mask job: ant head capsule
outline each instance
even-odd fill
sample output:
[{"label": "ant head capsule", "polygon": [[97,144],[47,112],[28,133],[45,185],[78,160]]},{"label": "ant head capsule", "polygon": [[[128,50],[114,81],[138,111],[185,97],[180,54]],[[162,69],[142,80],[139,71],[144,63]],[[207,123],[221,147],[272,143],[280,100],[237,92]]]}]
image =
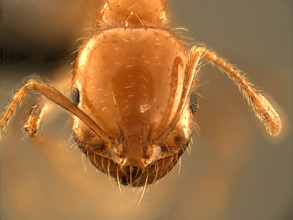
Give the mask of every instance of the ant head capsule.
[{"label": "ant head capsule", "polygon": [[170,134],[162,135],[171,122],[179,106],[186,76],[185,69],[188,59],[188,52],[184,45],[177,36],[165,30],[152,28],[145,29],[123,28],[116,28],[115,30],[109,29],[95,35],[85,44],[79,54],[73,78],[73,88],[78,88],[80,96],[79,108],[97,123],[112,141],[106,141],[96,135],[77,117],[73,117],[73,129],[80,148],[85,151],[94,165],[104,172],[127,183],[137,186],[145,184],[146,179],[149,184],[164,176],[176,163],[189,141],[191,130],[191,112],[187,103],[181,118]]},{"label": "ant head capsule", "polygon": [[160,27],[167,23],[166,8],[166,3],[162,0],[149,1],[139,0],[118,1],[116,0],[105,0],[101,10],[98,16],[98,20],[102,21],[108,26],[123,26],[130,27],[153,26]]}]

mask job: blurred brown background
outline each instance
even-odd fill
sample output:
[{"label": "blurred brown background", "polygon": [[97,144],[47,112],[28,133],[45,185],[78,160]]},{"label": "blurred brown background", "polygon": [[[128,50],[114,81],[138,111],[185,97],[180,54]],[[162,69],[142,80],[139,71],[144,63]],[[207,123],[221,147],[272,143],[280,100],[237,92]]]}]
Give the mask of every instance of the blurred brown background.
[{"label": "blurred brown background", "polygon": [[[184,27],[190,30],[184,36],[192,37],[195,43],[212,48],[248,74],[252,82],[270,98],[278,108],[285,125],[283,134],[277,138],[269,137],[231,81],[215,68],[209,65],[202,67],[199,84],[204,84],[197,90],[205,99],[199,98],[199,109],[197,113],[197,122],[200,128],[200,135],[194,134],[191,156],[187,152],[183,155],[181,173],[178,177],[176,168],[158,183],[148,187],[141,205],[136,205],[140,195],[140,189],[123,188],[123,195],[121,195],[115,182],[91,166],[85,158],[84,163],[80,151],[70,148],[73,142],[68,140],[71,133],[70,126],[64,127],[69,117],[64,112],[54,117],[47,117],[37,138],[31,139],[21,130],[28,111],[25,107],[32,103],[32,99],[27,98],[21,108],[11,122],[0,143],[1,185],[0,216],[4,220],[21,219],[146,219],[161,220],[165,219],[236,220],[288,220],[293,218],[292,209],[292,1],[288,0],[228,0],[216,1],[173,0],[168,2],[173,27]],[[70,63],[76,56],[70,54],[79,43],[74,40],[87,35],[87,31],[80,31],[91,26],[99,1],[91,0],[21,0],[2,0],[1,45],[0,105],[2,110],[25,77],[37,74],[48,77],[53,74],[67,74],[71,71]],[[63,111],[57,107],[58,113]]]}]

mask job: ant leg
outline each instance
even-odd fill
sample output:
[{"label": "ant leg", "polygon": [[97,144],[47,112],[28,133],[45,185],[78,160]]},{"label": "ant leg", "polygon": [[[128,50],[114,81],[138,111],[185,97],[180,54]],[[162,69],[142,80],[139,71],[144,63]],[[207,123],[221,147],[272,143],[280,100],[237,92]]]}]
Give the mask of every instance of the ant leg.
[{"label": "ant leg", "polygon": [[[38,102],[31,106],[31,110],[29,115],[23,127],[28,133],[31,137],[32,137],[36,136],[39,130],[41,122],[42,122],[46,115],[50,114],[50,115],[54,114],[53,115],[57,114],[57,111],[52,111],[53,106],[43,97],[39,97]],[[52,81],[55,88],[60,91],[64,94],[68,94],[69,93],[69,89],[71,86],[71,81],[66,79],[68,79],[68,74],[64,74],[64,71],[58,71],[52,76],[51,81]]]},{"label": "ant leg", "polygon": [[[37,103],[31,106],[31,110],[29,115],[23,127],[28,133],[31,137],[33,137],[37,135],[41,122],[45,116],[46,115],[51,114],[49,115],[55,114],[58,112],[56,111],[52,111],[53,106],[43,97],[39,97]],[[58,72],[58,76],[55,72],[55,75],[57,75],[50,80],[54,82],[54,84],[53,84],[55,88],[63,93],[68,94],[68,88],[70,88],[70,80],[67,80],[68,76],[69,75],[62,73],[64,72]]]},{"label": "ant leg", "polygon": [[240,89],[244,96],[247,100],[249,105],[251,105],[256,115],[264,125],[266,129],[269,134],[275,136],[279,134],[281,130],[282,124],[281,120],[279,115],[270,102],[264,96],[257,92],[253,86],[243,75],[243,74],[222,58],[217,56],[215,53],[204,48],[192,48],[192,51],[201,51],[202,56],[214,64],[218,66],[220,70],[227,74],[236,84]]},{"label": "ant leg", "polygon": [[31,107],[30,115],[28,117],[25,124],[24,123],[24,128],[28,133],[31,137],[37,136],[36,135],[39,129],[41,121],[43,118],[44,114],[47,110],[48,108],[48,104],[40,103],[37,105],[35,105]]},{"label": "ant leg", "polygon": [[36,90],[42,94],[47,98],[76,116],[80,119],[95,133],[107,144],[112,144],[114,140],[105,133],[102,128],[93,121],[88,115],[78,108],[68,99],[58,91],[54,88],[50,86],[45,83],[34,80],[30,80],[14,95],[13,99],[9,105],[8,105],[7,109],[0,120],[0,131],[2,131],[11,117],[13,112],[15,111],[18,105],[24,97],[28,89]]}]

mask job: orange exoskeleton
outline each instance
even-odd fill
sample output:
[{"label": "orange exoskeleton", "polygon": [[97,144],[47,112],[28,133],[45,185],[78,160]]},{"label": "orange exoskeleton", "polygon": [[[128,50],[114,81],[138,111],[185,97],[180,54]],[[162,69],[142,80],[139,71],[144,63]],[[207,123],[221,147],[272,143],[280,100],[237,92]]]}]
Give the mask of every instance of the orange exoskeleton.
[{"label": "orange exoskeleton", "polygon": [[[264,125],[269,134],[278,135],[281,130],[281,121],[279,115],[267,99],[256,91],[240,72],[222,58],[206,48],[194,46],[189,50],[178,36],[167,28],[166,3],[162,0],[105,0],[99,12],[97,19],[98,30],[82,45],[76,61],[72,82],[71,99],[67,98],[51,86],[41,81],[29,80],[16,94],[1,118],[0,125],[3,129],[28,89],[36,90],[55,103],[61,106],[72,114],[72,126],[75,139],[82,152],[86,154],[93,165],[103,172],[116,179],[119,184],[138,186],[146,185],[157,181],[169,172],[176,163],[189,144],[197,105],[195,95],[193,91],[196,82],[198,65],[202,59],[206,59],[216,65],[236,83],[259,119]],[[41,107],[29,115],[25,128],[31,136],[36,135],[42,115]]]}]

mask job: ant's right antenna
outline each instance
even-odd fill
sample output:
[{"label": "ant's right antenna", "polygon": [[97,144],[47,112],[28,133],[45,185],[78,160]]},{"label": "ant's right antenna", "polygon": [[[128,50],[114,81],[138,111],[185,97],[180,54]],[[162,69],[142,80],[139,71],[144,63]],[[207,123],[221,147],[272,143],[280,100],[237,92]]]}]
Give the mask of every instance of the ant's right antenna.
[{"label": "ant's right antenna", "polygon": [[270,102],[264,96],[259,93],[254,89],[252,84],[246,80],[244,76],[240,72],[240,71],[236,69],[230,64],[226,62],[223,58],[219,57],[213,52],[202,48],[197,48],[203,50],[203,56],[210,61],[218,66],[220,70],[227,74],[239,87],[240,90],[244,95],[248,102],[252,107],[256,115],[264,125],[268,133],[273,136],[277,136],[281,132],[282,124],[279,114],[277,112]]},{"label": "ant's right antenna", "polygon": [[279,115],[270,102],[262,95],[256,92],[251,83],[247,81],[243,75],[236,69],[222,58],[217,56],[215,53],[204,48],[198,48],[195,46],[191,48],[188,63],[186,67],[186,73],[184,81],[184,85],[183,90],[181,95],[181,99],[176,112],[172,120],[159,136],[154,139],[155,142],[159,142],[168,136],[170,132],[174,129],[181,116],[187,102],[189,96],[193,81],[196,77],[197,72],[196,70],[200,59],[205,58],[215,64],[235,82],[239,86],[240,90],[244,95],[248,102],[252,107],[256,115],[264,125],[268,133],[273,136],[277,136],[280,132],[282,127],[282,123]]}]

